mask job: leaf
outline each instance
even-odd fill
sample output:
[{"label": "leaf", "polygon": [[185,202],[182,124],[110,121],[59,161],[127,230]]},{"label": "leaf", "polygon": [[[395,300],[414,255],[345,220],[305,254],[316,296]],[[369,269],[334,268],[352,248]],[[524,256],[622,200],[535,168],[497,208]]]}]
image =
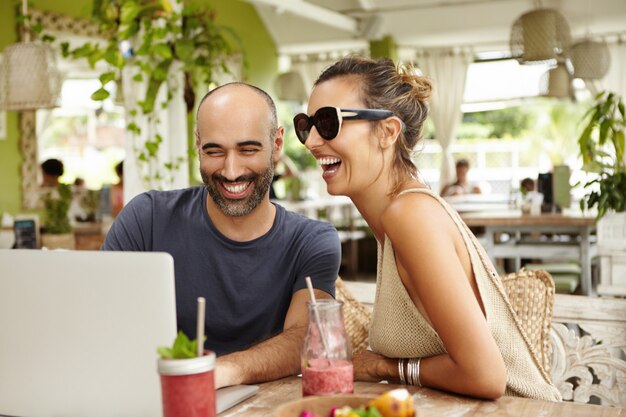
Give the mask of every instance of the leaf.
[{"label": "leaf", "polygon": [[[173,343],[172,347],[158,347],[157,351],[163,358],[176,359],[184,359],[197,357],[197,340],[192,341],[187,337],[183,331],[179,331],[176,338]],[[206,340],[205,336],[204,340]]]},{"label": "leaf", "polygon": [[144,79],[142,74],[141,73],[137,73],[139,74],[134,75],[132,79],[136,82],[140,82]]},{"label": "leaf", "polygon": [[172,52],[169,45],[165,43],[159,43],[154,45],[151,49],[151,52],[160,57],[166,60],[171,60],[172,56]]},{"label": "leaf", "polygon": [[103,88],[101,88],[97,90],[91,95],[91,99],[95,101],[102,101],[109,97],[110,93],[106,90]]},{"label": "leaf", "polygon": [[141,7],[136,2],[132,1],[126,1],[122,6],[120,20],[122,24],[131,24],[137,17],[141,11]]},{"label": "leaf", "polygon": [[141,132],[141,130],[137,124],[133,122],[132,122],[128,124],[127,129],[127,130],[131,132],[139,135]]},{"label": "leaf", "polygon": [[110,82],[111,81],[115,80],[116,76],[115,72],[107,72],[100,75],[99,78],[100,81],[103,86]]}]

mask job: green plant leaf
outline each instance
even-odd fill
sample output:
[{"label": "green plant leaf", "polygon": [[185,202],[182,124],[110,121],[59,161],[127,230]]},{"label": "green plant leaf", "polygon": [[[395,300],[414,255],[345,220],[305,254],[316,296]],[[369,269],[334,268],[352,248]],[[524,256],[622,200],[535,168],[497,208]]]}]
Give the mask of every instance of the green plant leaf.
[{"label": "green plant leaf", "polygon": [[109,97],[110,93],[106,90],[104,88],[100,88],[93,93],[90,98],[95,101],[102,101]]},{"label": "green plant leaf", "polygon": [[100,75],[99,78],[100,81],[103,86],[110,82],[111,81],[115,80],[116,76],[115,72],[107,72]]},{"label": "green plant leaf", "polygon": [[166,43],[159,43],[154,45],[153,45],[151,49],[151,52],[160,57],[166,60],[171,60],[172,56],[172,52],[170,46]]},{"label": "green plant leaf", "polygon": [[137,17],[141,11],[140,5],[134,1],[127,1],[122,4],[120,20],[122,24],[126,24],[127,25],[132,23]]}]

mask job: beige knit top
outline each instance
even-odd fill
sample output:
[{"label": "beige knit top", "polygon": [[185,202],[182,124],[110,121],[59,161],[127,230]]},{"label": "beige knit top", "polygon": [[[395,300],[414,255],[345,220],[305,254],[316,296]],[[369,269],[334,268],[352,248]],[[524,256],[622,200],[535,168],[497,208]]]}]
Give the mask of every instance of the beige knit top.
[{"label": "beige knit top", "polygon": [[[472,268],[485,309],[488,326],[502,354],[507,370],[507,385],[505,394],[544,400],[561,401],[561,395],[539,362],[521,328],[516,321],[513,310],[508,300],[503,285],[483,249],[457,213],[440,197],[426,189],[411,189],[403,191],[400,195],[409,192],[418,192],[432,196],[442,204],[457,226],[463,238],[471,260]],[[400,278],[395,261],[395,254],[390,240],[385,236],[383,250],[378,243],[377,279],[375,303],[369,337],[369,342],[372,350],[390,358],[404,358],[427,357],[445,353],[445,348],[437,333],[420,313],[407,292]]]}]

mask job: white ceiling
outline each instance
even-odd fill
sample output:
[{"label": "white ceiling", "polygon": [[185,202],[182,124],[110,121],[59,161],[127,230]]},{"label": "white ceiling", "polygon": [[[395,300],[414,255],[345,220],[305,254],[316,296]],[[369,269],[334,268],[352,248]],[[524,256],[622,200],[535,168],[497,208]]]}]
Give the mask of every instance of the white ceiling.
[{"label": "white ceiling", "polygon": [[274,40],[281,54],[293,54],[359,48],[367,48],[368,38],[377,39],[390,34],[400,47],[473,46],[479,51],[508,51],[510,28],[519,16],[540,6],[558,9],[568,22],[574,41],[588,34],[615,42],[619,35],[626,42],[626,0],[546,0],[541,2],[528,0],[247,0],[254,5]]}]

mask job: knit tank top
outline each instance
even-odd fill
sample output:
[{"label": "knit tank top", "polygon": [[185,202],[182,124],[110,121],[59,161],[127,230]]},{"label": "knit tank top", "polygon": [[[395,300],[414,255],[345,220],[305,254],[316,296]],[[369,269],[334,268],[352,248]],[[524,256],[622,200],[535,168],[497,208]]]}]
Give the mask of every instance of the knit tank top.
[{"label": "knit tank top", "polygon": [[[443,199],[427,189],[411,189],[403,191],[400,195],[410,192],[418,192],[432,196],[444,207],[453,220],[462,236],[469,254],[473,271],[479,292],[485,309],[487,324],[503,357],[507,372],[507,383],[505,395],[517,396],[550,401],[561,401],[561,395],[538,360],[517,320],[504,288],[494,268],[483,249],[457,212],[448,205]],[[385,236],[382,250],[379,242],[378,249],[376,292],[372,321],[369,336],[369,342],[373,351],[391,358],[407,358],[426,357],[444,354],[445,348],[437,333],[422,315],[414,304],[402,282],[395,261],[395,254],[390,240]]]}]

